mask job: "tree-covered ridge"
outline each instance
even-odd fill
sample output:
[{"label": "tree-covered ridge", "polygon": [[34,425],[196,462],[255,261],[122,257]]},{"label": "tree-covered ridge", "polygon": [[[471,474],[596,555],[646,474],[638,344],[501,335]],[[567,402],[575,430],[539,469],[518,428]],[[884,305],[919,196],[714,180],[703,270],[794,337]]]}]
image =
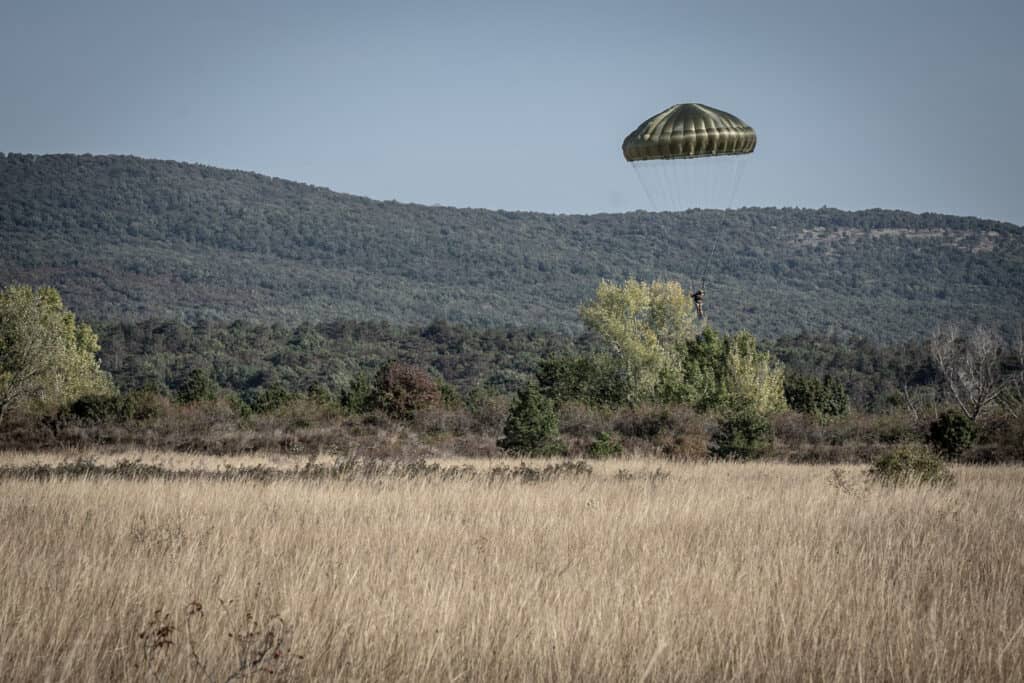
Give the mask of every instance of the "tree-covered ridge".
[{"label": "tree-covered ridge", "polygon": [[929,332],[941,320],[1009,326],[1024,313],[1024,231],[1020,226],[971,218],[881,210],[740,209],[735,211],[562,215],[426,206],[376,201],[252,173],[136,157],[0,155],[0,282],[56,285],[70,306],[86,319],[240,318],[291,323],[346,318],[419,325],[438,318],[473,324],[537,326],[578,332],[578,309],[603,279],[676,279],[689,286],[706,277],[708,317],[722,330],[748,329],[763,337],[802,333],[853,333],[876,339],[900,339]]}]

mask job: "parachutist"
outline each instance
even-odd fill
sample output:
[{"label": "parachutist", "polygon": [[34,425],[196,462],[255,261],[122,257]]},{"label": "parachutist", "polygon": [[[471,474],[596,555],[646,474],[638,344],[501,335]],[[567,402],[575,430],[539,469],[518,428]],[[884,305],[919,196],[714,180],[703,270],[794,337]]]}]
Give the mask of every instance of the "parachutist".
[{"label": "parachutist", "polygon": [[692,298],[694,302],[697,315],[698,319],[703,319],[704,315],[702,306],[703,302],[704,293],[702,289],[699,289],[692,294]]}]

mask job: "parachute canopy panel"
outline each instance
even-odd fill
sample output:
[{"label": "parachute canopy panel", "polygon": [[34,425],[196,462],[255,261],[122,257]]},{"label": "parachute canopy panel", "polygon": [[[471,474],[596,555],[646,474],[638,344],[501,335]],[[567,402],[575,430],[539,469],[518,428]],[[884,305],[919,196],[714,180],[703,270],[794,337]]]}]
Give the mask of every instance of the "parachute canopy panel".
[{"label": "parachute canopy panel", "polygon": [[675,105],[646,120],[624,139],[622,150],[627,162],[672,159],[685,159],[712,156],[748,154],[756,147],[756,134],[753,128],[732,114],[699,103],[685,103]]}]

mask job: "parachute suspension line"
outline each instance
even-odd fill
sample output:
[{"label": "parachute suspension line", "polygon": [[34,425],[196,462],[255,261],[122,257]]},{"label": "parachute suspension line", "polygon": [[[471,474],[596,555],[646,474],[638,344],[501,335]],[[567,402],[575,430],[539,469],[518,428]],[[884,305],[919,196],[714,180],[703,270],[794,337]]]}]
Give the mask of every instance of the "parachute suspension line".
[{"label": "parachute suspension line", "polygon": [[703,269],[698,280],[700,284],[700,289],[703,290],[705,285],[709,266],[714,257],[720,243],[720,236],[717,236],[713,243],[711,251],[709,255],[705,260]]},{"label": "parachute suspension line", "polygon": [[[733,171],[732,175],[733,181],[730,189],[727,209],[735,209],[736,196],[749,160],[746,156],[732,156]],[[718,249],[724,229],[720,229],[716,231],[715,244],[712,251],[712,255]],[[709,257],[708,264],[709,266],[711,261]],[[723,262],[723,269],[725,265]]]},{"label": "parachute suspension line", "polygon": [[[660,218],[657,212],[660,208],[655,200],[655,196],[661,196],[662,189],[659,186],[659,179],[654,161],[637,161],[630,163],[648,199],[649,206],[651,207],[651,220],[660,227]],[[652,262],[655,256],[652,252],[651,256]],[[636,273],[638,278],[640,273]]]},{"label": "parachute suspension line", "polygon": [[639,169],[639,164],[644,162],[633,162],[628,165],[630,165],[638,179],[644,192],[647,197],[649,206],[655,206],[651,193],[648,187],[648,184],[645,180],[644,176]]},{"label": "parachute suspension line", "polygon": [[734,168],[733,166],[733,181],[729,199],[729,203],[727,208],[734,209],[735,205],[736,196],[749,160],[744,156],[733,157]]}]

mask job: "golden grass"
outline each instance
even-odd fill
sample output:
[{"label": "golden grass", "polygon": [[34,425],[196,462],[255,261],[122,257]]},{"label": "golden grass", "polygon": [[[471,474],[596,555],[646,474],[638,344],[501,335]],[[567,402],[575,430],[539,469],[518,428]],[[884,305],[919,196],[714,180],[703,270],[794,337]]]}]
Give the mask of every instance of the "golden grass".
[{"label": "golden grass", "polygon": [[[142,679],[148,671],[140,632],[159,608],[175,629],[147,664],[156,677],[168,680],[205,680],[190,657],[185,630],[187,604],[197,599],[207,608],[193,638],[216,681],[235,671],[230,638],[249,609],[262,626],[277,612],[292,629],[292,650],[305,656],[291,676],[303,680],[722,680],[727,679],[1022,680],[1024,670],[1024,469],[959,469],[954,489],[864,487],[862,469],[845,468],[840,482],[829,468],[772,464],[671,464],[636,460],[601,462],[593,476],[530,484],[475,481],[403,480],[246,483],[242,482],[77,480],[0,482],[0,674],[6,680],[81,680]],[[661,466],[669,479],[621,481],[613,475],[618,469],[651,470]],[[218,598],[237,601],[220,609]]]}]

